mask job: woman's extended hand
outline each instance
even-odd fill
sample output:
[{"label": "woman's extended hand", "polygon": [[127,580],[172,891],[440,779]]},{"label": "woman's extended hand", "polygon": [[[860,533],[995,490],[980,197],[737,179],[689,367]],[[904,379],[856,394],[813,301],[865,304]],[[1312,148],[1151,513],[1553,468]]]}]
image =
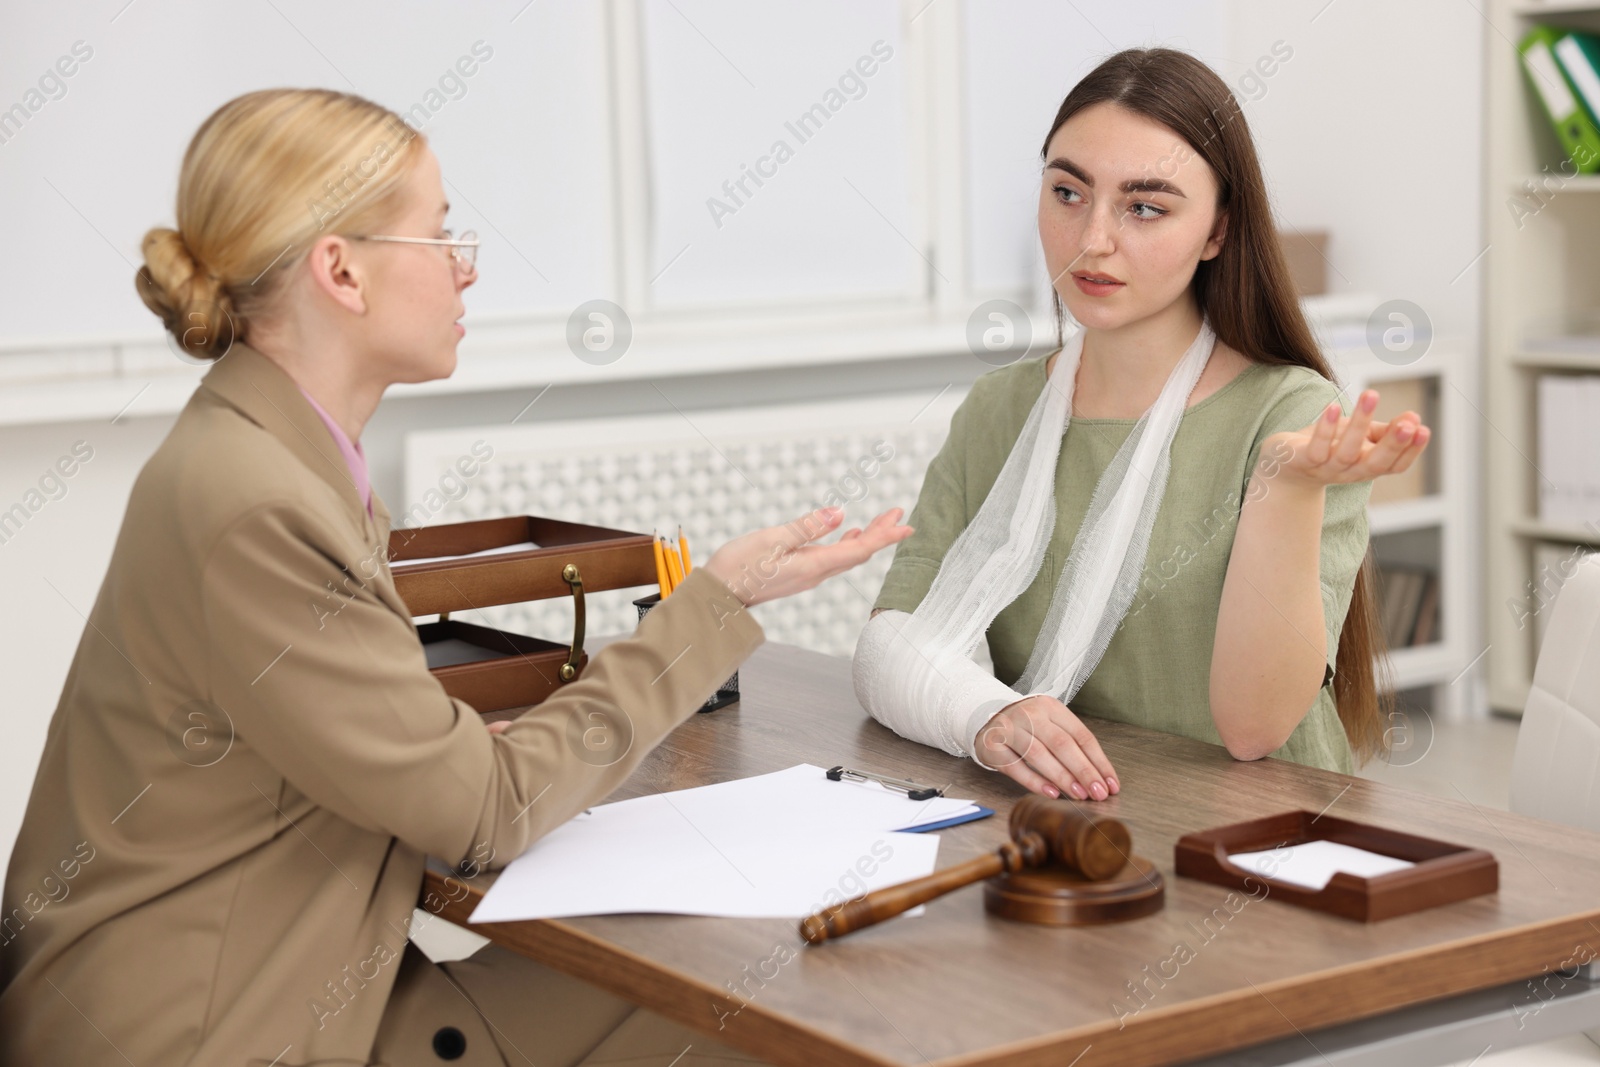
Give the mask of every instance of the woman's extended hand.
[{"label": "woman's extended hand", "polygon": [[[786,524],[754,531],[727,542],[702,567],[729,587],[747,606],[809,590],[828,578],[855,567],[882,548],[905,539],[914,530],[897,522],[904,510],[896,507],[876,517],[865,529],[851,528],[833,545],[810,544],[835,529],[843,519],[843,508],[821,508]],[[487,724],[489,734],[501,734],[512,724],[510,719]]]},{"label": "woman's extended hand", "polygon": [[1064,793],[1075,798],[1103,800],[1121,790],[1112,766],[1087,726],[1057,698],[1037,694],[1003,708],[980,731],[977,738],[978,756],[982,763],[1002,771],[1030,790],[1056,798]]},{"label": "woman's extended hand", "polygon": [[914,528],[897,524],[904,510],[896,507],[875,517],[865,529],[852,528],[830,546],[810,543],[834,530],[843,519],[842,507],[821,508],[788,523],[743,534],[720,547],[703,566],[723,582],[748,606],[809,590],[826,579],[859,565],[879,550],[907,538]]},{"label": "woman's extended hand", "polygon": [[1261,466],[1270,479],[1284,477],[1311,486],[1367,481],[1383,475],[1403,472],[1416,460],[1428,443],[1431,432],[1416,412],[1408,410],[1388,422],[1376,422],[1371,418],[1378,401],[1378,392],[1368,389],[1359,396],[1352,416],[1343,416],[1338,402],[1331,402],[1315,422],[1299,431],[1277,433],[1263,441]]}]

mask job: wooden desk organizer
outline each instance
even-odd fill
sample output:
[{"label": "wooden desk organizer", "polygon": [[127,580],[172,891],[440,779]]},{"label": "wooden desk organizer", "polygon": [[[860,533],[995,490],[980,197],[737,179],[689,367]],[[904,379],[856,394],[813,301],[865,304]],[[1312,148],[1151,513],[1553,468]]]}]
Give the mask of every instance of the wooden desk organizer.
[{"label": "wooden desk organizer", "polygon": [[[431,669],[448,693],[487,713],[539,703],[565,683],[579,677],[586,663],[584,593],[657,583],[651,536],[530,515],[392,530],[388,547],[395,587],[414,616],[438,614],[441,620],[418,626]],[[449,619],[451,612],[569,595],[574,600],[574,633],[568,645]],[[536,547],[484,556],[467,555],[526,542]]]},{"label": "wooden desk organizer", "polygon": [[[1175,845],[1175,873],[1180,875],[1252,893],[1248,880],[1267,886],[1270,898],[1363,922],[1378,921],[1498,891],[1498,864],[1492,853],[1302,810],[1185,835]],[[1227,862],[1230,853],[1263,851],[1317,840],[1326,840],[1413,862],[1413,867],[1370,878],[1337,871],[1322,890],[1313,890],[1267,877]]]}]

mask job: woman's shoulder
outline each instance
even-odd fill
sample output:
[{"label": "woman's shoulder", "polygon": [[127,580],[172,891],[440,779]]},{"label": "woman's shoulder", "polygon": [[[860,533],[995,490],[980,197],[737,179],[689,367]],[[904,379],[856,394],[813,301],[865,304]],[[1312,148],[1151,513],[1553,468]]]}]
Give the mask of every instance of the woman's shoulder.
[{"label": "woman's shoulder", "polygon": [[1294,364],[1274,364],[1257,362],[1245,371],[1236,400],[1258,412],[1264,434],[1307,426],[1333,400],[1338,399],[1348,412],[1349,404],[1338,384],[1324,377],[1312,368]]},{"label": "woman's shoulder", "polygon": [[1252,361],[1243,373],[1241,385],[1257,399],[1272,402],[1309,394],[1330,399],[1341,391],[1339,386],[1309,367],[1297,364],[1283,364]]},{"label": "woman's shoulder", "polygon": [[1025,419],[1043,387],[1047,377],[1046,364],[1053,352],[1047,352],[1041,355],[1026,357],[985,372],[972,382],[962,406],[969,411],[981,411],[986,418],[1019,413]]},{"label": "woman's shoulder", "polygon": [[273,507],[310,514],[328,503],[317,494],[317,479],[307,477],[301,462],[270,432],[198,389],[139,474],[135,491],[147,506],[172,509],[175,524],[184,531],[184,539],[195,545],[209,544],[250,513]]}]

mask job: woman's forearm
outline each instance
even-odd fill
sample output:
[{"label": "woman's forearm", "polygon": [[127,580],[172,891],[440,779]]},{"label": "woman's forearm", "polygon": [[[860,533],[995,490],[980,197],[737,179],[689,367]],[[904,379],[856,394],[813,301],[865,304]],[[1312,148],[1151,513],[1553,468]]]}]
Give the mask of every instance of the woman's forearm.
[{"label": "woman's forearm", "polygon": [[1253,475],[1233,544],[1221,599],[1210,674],[1209,699],[1214,722],[1227,749],[1238,759],[1258,759],[1281,747],[1309,709],[1323,680],[1326,660],[1326,641],[1319,566],[1325,487],[1280,476],[1272,477],[1259,468]]}]

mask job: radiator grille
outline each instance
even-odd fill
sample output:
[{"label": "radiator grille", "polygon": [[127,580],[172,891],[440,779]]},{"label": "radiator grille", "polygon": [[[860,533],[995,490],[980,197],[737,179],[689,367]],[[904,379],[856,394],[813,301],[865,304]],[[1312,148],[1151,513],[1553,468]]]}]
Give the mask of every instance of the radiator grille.
[{"label": "radiator grille", "polygon": [[[954,386],[940,393],[892,394],[830,403],[679,412],[621,419],[582,419],[416,432],[406,436],[406,507],[393,509],[397,527],[530,513],[646,533],[656,528],[673,535],[681,523],[697,564],[734,535],[793,519],[809,508],[839,501],[846,507],[844,528],[862,524],[887,507],[912,508],[928,465],[946,437],[949,419],[965,390]],[[886,550],[871,561],[804,594],[759,605],[753,610],[770,639],[838,655],[850,655],[892,558]],[[489,608],[460,614],[471,621],[559,641],[571,636],[571,602],[549,601]],[[655,590],[645,587],[592,594],[587,601],[589,631],[596,634],[629,632],[637,622],[631,600]],[[480,466],[470,461],[487,447],[494,455]]]}]

